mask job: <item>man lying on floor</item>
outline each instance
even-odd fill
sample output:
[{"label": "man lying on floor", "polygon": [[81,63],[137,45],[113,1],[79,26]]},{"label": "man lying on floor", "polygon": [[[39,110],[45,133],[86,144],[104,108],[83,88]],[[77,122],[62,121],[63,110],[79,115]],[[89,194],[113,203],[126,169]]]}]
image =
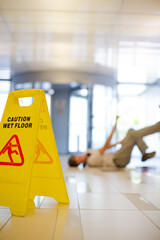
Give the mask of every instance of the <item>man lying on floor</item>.
[{"label": "man lying on floor", "polygon": [[[75,167],[82,163],[85,165],[86,164],[92,167],[117,167],[122,168],[126,166],[130,161],[132,149],[136,144],[142,154],[142,161],[146,161],[146,160],[151,158],[155,156],[155,152],[146,153],[147,146],[143,140],[143,137],[160,131],[160,122],[158,122],[154,125],[146,127],[136,131],[133,129],[129,129],[125,138],[120,142],[118,142],[114,144],[110,144],[113,135],[116,129],[117,121],[118,117],[117,116],[116,121],[116,122],[110,134],[103,147],[99,149],[94,150],[92,149],[88,149],[84,154],[80,155],[75,155],[70,157],[68,163],[70,166]],[[116,144],[121,143],[121,147],[117,152],[113,153],[110,153],[104,152],[108,149],[113,148],[111,147],[118,145]]]}]

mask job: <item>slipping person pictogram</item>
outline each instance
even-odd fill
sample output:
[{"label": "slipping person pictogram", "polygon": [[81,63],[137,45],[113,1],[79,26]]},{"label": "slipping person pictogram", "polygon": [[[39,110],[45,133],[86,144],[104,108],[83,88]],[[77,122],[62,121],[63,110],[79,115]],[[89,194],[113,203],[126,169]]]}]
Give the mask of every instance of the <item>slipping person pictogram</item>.
[{"label": "slipping person pictogram", "polygon": [[[0,165],[9,165],[18,166],[22,166],[24,162],[24,159],[22,151],[19,140],[17,135],[13,135],[6,144],[0,152],[0,157],[3,153],[4,156],[5,153],[9,152],[8,153],[9,162],[8,159],[6,160],[8,161],[1,161],[1,157],[0,160]],[[17,163],[17,158],[15,159],[14,155],[16,154],[18,157],[19,155],[18,161]],[[12,141],[16,141],[16,144],[13,144]],[[6,154],[6,158],[7,158],[7,154]],[[15,148],[17,149],[14,149]]]}]

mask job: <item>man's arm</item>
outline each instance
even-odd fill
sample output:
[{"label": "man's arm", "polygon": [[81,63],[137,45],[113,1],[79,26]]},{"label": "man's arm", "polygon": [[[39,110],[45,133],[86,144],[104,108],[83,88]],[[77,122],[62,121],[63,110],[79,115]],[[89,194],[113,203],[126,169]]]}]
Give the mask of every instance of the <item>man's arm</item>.
[{"label": "man's arm", "polygon": [[118,121],[119,116],[116,117],[116,122],[111,132],[104,145],[101,149],[99,149],[101,156],[103,154],[105,150],[110,148],[116,145],[117,145],[117,143],[112,145],[110,145],[110,142],[114,133],[116,129],[117,123],[117,119]]},{"label": "man's arm", "polygon": [[107,148],[108,149],[109,149],[117,145],[118,144],[120,143],[118,142],[114,143],[116,144],[109,144]]}]

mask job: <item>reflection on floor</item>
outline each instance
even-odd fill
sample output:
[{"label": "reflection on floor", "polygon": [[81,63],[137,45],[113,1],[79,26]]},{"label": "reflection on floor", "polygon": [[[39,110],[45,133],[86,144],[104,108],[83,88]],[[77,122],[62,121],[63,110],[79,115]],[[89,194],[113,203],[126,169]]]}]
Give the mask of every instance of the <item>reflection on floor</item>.
[{"label": "reflection on floor", "polygon": [[78,168],[69,168],[67,165],[67,156],[61,156],[61,162],[70,200],[70,205],[58,204],[53,198],[40,196],[35,197],[36,208],[29,208],[26,217],[17,217],[11,216],[9,208],[0,207],[0,239],[3,240],[54,240],[76,240],[98,240],[109,239],[126,240],[131,239],[160,240],[160,159],[150,160],[144,163],[139,162],[135,159],[131,162],[126,169],[117,170],[113,169],[85,168],[81,166]]}]

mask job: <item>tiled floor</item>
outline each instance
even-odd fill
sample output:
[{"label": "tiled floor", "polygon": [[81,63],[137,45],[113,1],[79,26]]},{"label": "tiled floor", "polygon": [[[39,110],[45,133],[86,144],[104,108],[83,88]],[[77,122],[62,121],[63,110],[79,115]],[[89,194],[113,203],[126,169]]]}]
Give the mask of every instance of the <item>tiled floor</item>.
[{"label": "tiled floor", "polygon": [[58,204],[53,198],[47,197],[36,197],[35,202],[36,208],[29,207],[26,217],[19,217],[11,216],[10,210],[4,207],[0,207],[0,240],[62,240],[98,240],[122,240],[130,240],[134,239],[149,240],[160,240],[160,159],[150,160],[145,163],[136,162],[135,158],[127,168],[116,171],[115,169],[85,168],[81,166],[78,168],[68,168],[67,163],[66,156],[60,156],[63,170],[70,201],[69,205]]}]

